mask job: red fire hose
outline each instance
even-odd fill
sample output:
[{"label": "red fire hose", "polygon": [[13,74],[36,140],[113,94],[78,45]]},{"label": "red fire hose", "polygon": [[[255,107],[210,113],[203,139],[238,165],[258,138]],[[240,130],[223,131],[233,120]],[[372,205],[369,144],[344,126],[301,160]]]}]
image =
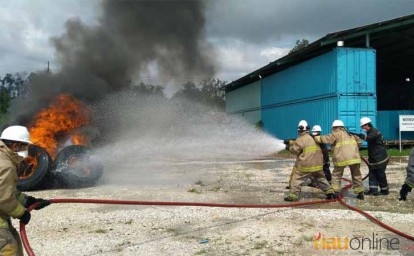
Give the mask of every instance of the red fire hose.
[{"label": "red fire hose", "polygon": [[[108,204],[135,205],[146,205],[169,206],[188,206],[211,207],[240,208],[276,208],[291,207],[304,206],[327,203],[338,201],[339,203],[348,208],[361,214],[376,224],[396,234],[409,240],[414,241],[414,237],[404,233],[389,226],[379,220],[361,209],[354,207],[348,204],[341,197],[335,200],[321,200],[305,202],[299,202],[280,204],[230,204],[210,203],[188,202],[179,202],[145,201],[115,200],[89,199],[50,199],[50,203],[65,203]],[[25,224],[20,223],[20,233],[23,245],[28,255],[33,256],[35,255],[28,240],[25,228]],[[348,179],[342,178],[350,183],[344,187],[343,190],[347,190],[352,187],[352,182]],[[27,209],[30,211],[38,205],[38,203],[32,205]],[[367,159],[361,157],[362,160],[368,165]],[[366,179],[368,175],[363,178]]]}]

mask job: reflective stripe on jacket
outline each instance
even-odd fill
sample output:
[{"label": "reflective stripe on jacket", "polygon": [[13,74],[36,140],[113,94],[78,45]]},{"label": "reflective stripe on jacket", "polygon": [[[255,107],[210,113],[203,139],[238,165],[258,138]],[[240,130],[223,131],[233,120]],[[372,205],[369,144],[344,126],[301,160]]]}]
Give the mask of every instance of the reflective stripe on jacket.
[{"label": "reflective stripe on jacket", "polygon": [[302,172],[312,172],[321,171],[323,167],[323,155],[320,147],[316,143],[313,138],[309,134],[309,133],[305,131],[300,133],[298,138],[293,142],[292,146],[289,147],[289,151],[297,156],[295,165],[297,169]]},{"label": "reflective stripe on jacket", "polygon": [[322,136],[316,136],[315,139],[318,143],[332,144],[332,161],[334,165],[341,167],[361,163],[359,151],[359,146],[360,140],[358,137],[348,134],[343,127],[334,127],[332,133]]},{"label": "reflective stripe on jacket", "polygon": [[11,219],[6,219],[0,218],[0,228],[1,228],[9,229],[10,225],[9,227],[9,220]]},{"label": "reflective stripe on jacket", "polygon": [[26,196],[22,193],[18,192],[16,188],[18,179],[16,167],[19,162],[20,157],[16,154],[10,151],[0,139],[0,141],[0,204],[0,219],[5,221],[11,217],[17,218],[23,215],[25,208],[23,205]]}]

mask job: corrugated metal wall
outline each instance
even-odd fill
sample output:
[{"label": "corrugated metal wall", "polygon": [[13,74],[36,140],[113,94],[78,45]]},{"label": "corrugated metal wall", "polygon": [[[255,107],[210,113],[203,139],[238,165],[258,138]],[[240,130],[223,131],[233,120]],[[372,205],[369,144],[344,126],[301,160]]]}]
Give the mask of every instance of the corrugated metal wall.
[{"label": "corrugated metal wall", "polygon": [[[414,115],[414,110],[402,110],[400,111],[377,111],[377,124],[373,126],[375,126],[380,130],[383,135],[385,140],[399,140],[399,115]],[[401,138],[405,140],[414,140],[414,132],[401,132]]]},{"label": "corrugated metal wall", "polygon": [[336,63],[337,67],[336,71],[337,77],[336,89],[338,93],[349,95],[360,95],[371,94],[375,95],[376,91],[376,55],[374,49],[341,48],[337,48],[334,52],[336,55]]},{"label": "corrugated metal wall", "polygon": [[226,112],[232,114],[241,116],[250,123],[255,124],[262,120],[261,111],[261,82],[259,81],[252,84],[245,86],[233,91],[226,93]]},{"label": "corrugated metal wall", "polygon": [[289,68],[266,78],[262,79],[262,107],[266,107],[276,103],[284,102],[307,98],[318,97],[322,95],[336,93],[336,57],[334,51]]},{"label": "corrugated metal wall", "polygon": [[311,127],[316,124],[321,125],[323,134],[328,134],[331,130],[332,121],[336,119],[341,119],[350,131],[360,132],[359,123],[360,116],[358,109],[365,108],[366,105],[375,105],[376,100],[372,97],[327,97],[329,98],[312,99],[314,100],[300,102],[298,101],[291,104],[285,104],[275,105],[270,108],[266,108],[262,110],[262,114],[264,129],[268,132],[281,139],[296,137],[297,133],[297,125],[300,120],[305,119]]},{"label": "corrugated metal wall", "polygon": [[[297,136],[297,126],[299,121],[303,119],[307,120],[308,124],[311,126],[318,124],[322,126],[322,133],[327,133],[331,130],[332,118],[338,111],[338,105],[337,98],[332,97],[330,98],[324,98],[301,102],[293,102],[286,104],[275,105],[272,107],[266,108],[262,110],[262,114],[264,129],[271,134],[281,139],[294,138]],[[317,109],[319,111],[311,111],[313,110]]]},{"label": "corrugated metal wall", "polygon": [[265,130],[280,138],[296,137],[296,128],[299,121],[303,119],[307,120],[310,125],[318,124],[322,126],[323,133],[330,133],[332,121],[340,118],[351,131],[359,131],[359,120],[361,116],[368,116],[374,120],[376,115],[375,72],[375,51],[371,49],[343,48],[337,48],[330,52],[277,73],[262,80],[261,100],[262,104],[262,118]]}]

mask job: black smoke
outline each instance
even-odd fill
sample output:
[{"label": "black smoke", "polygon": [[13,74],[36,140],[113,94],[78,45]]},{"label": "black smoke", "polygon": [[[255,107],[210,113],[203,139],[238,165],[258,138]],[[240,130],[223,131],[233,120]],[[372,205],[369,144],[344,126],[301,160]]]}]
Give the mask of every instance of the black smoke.
[{"label": "black smoke", "polygon": [[102,5],[102,13],[97,26],[88,26],[78,19],[71,19],[66,22],[66,31],[60,36],[50,38],[61,67],[58,71],[37,73],[34,77],[30,86],[30,94],[27,98],[13,100],[6,123],[26,125],[36,112],[50,103],[53,98],[62,93],[69,93],[87,103],[92,103],[98,99],[110,93],[122,90],[141,80],[151,65],[156,66],[158,75],[165,81],[193,81],[213,77],[215,71],[213,58],[213,50],[205,39],[205,33],[204,0],[173,0],[169,1],[147,0],[103,0]]}]

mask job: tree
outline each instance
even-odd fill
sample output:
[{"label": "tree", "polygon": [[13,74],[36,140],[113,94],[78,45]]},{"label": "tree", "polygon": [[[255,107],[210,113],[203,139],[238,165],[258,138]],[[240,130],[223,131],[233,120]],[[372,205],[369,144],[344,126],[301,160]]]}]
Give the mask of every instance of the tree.
[{"label": "tree", "polygon": [[223,88],[226,83],[225,81],[221,81],[220,79],[213,78],[215,79],[207,80],[201,82],[201,91],[207,96],[211,98],[219,98],[223,100],[225,99],[225,95],[224,90]]},{"label": "tree", "polygon": [[194,101],[202,101],[203,99],[203,95],[200,89],[196,87],[194,83],[192,82],[188,82],[182,85],[183,89],[175,93],[172,98],[179,99],[190,99]]},{"label": "tree", "polygon": [[6,113],[10,103],[10,94],[9,90],[3,87],[0,87],[0,124],[1,124],[3,120],[2,119],[4,118],[4,114]]},{"label": "tree", "polygon": [[7,111],[9,107],[11,100],[18,97],[26,97],[29,92],[29,86],[30,82],[34,75],[32,72],[28,77],[26,73],[17,73],[13,75],[8,73],[1,77],[0,78],[0,123],[2,118]]},{"label": "tree", "polygon": [[309,41],[306,39],[301,39],[303,40],[298,40],[297,39],[296,44],[289,52],[290,55],[292,53],[298,51],[308,46],[309,45]]},{"label": "tree", "polygon": [[225,95],[224,86],[227,82],[221,80],[217,78],[217,79],[213,78],[215,79],[206,80],[201,83],[201,90],[203,94],[204,98],[204,101],[208,104],[216,107],[220,110],[224,110],[225,108]]},{"label": "tree", "polygon": [[0,87],[8,90],[10,94],[10,98],[12,99],[18,97],[25,97],[28,95],[30,82],[35,75],[35,73],[30,73],[30,75],[27,75],[27,73],[17,73],[13,75],[9,73],[8,73],[1,78],[0,76]]},{"label": "tree", "polygon": [[135,86],[132,87],[132,90],[142,95],[163,95],[163,89],[161,86],[157,85],[145,84],[141,82],[139,85]]}]

